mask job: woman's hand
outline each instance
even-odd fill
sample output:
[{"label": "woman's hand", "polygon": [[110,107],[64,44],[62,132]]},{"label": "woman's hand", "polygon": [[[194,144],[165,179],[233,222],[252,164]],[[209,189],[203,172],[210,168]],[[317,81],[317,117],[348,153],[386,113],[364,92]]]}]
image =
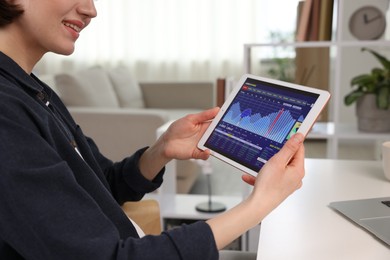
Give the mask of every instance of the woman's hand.
[{"label": "woman's hand", "polygon": [[242,176],[243,180],[250,184],[254,184],[254,189],[251,195],[252,199],[264,206],[268,207],[270,211],[280,204],[285,199],[296,190],[302,186],[302,181],[305,172],[304,167],[304,147],[302,143],[304,138],[303,135],[298,133],[292,136],[292,138],[286,142],[282,149],[269,160],[260,171],[256,179],[246,176]]},{"label": "woman's hand", "polygon": [[172,159],[179,159],[183,160],[188,159],[206,159],[210,156],[210,151],[203,151],[198,148],[197,144],[211,122],[220,109],[218,107],[195,114],[190,114],[172,123],[165,133],[163,134],[161,139],[165,156]]},{"label": "woman's hand", "polygon": [[242,177],[245,182],[254,185],[254,189],[247,199],[242,202],[235,207],[213,218],[205,221],[211,226],[218,249],[222,249],[228,244],[251,228],[258,224],[275,208],[292,193],[302,185],[302,179],[304,176],[304,150],[302,142],[304,138],[302,134],[296,134],[289,140],[286,143],[279,152],[272,157],[263,167],[256,178],[247,174]]},{"label": "woman's hand", "polygon": [[146,150],[141,157],[139,163],[139,167],[142,173],[147,179],[152,180],[156,175],[170,160],[175,159],[185,160],[188,159],[202,159],[204,160],[208,158],[210,154],[209,150],[204,151],[200,150],[197,145],[201,137],[220,109],[217,107],[212,109],[195,114],[188,115],[172,123],[167,130],[157,141],[157,142]]}]

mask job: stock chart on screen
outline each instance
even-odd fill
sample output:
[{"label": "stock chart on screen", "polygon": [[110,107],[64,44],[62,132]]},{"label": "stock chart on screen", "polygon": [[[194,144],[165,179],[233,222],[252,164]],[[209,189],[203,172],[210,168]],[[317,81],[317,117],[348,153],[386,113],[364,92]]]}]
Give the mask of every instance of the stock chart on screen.
[{"label": "stock chart on screen", "polygon": [[292,134],[296,133],[305,118],[318,97],[318,95],[298,90],[291,90],[251,79],[244,83],[240,90],[236,95],[232,103],[218,123],[215,131],[207,141],[205,145],[229,158],[233,159],[253,170],[257,171],[279,150]]}]

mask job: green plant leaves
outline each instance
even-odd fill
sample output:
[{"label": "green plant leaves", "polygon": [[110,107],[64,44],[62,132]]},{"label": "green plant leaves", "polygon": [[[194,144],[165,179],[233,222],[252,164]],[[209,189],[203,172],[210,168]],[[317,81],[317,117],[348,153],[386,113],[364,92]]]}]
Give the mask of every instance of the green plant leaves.
[{"label": "green plant leaves", "polygon": [[387,58],[372,50],[367,48],[362,48],[362,51],[368,51],[375,56],[385,69],[390,70],[390,62]]},{"label": "green plant leaves", "polygon": [[356,90],[355,90],[351,92],[347,95],[345,96],[344,101],[345,105],[349,106],[350,105],[357,101],[357,99],[358,99],[365,94],[364,92],[358,89]]},{"label": "green plant leaves", "polygon": [[364,74],[354,77],[351,81],[351,86],[358,86],[359,90],[363,92],[373,93],[375,91],[374,88],[376,81],[374,76],[370,74]]},{"label": "green plant leaves", "polygon": [[345,96],[344,101],[345,105],[350,105],[357,101],[360,97],[366,94],[372,93],[376,94],[376,99],[377,107],[381,109],[388,109],[390,106],[390,62],[387,58],[372,50],[367,48],[363,48],[360,50],[370,52],[380,63],[384,68],[373,68],[370,73],[358,75],[352,78],[350,83],[353,88],[353,90]]}]

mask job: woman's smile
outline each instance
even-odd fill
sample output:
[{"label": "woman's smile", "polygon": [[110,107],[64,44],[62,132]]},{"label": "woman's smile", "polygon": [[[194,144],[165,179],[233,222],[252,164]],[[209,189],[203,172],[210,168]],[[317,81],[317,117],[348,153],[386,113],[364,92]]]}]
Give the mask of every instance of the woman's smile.
[{"label": "woman's smile", "polygon": [[74,39],[77,39],[79,36],[79,34],[84,27],[85,26],[84,23],[76,20],[67,20],[62,22],[66,29],[70,32]]}]

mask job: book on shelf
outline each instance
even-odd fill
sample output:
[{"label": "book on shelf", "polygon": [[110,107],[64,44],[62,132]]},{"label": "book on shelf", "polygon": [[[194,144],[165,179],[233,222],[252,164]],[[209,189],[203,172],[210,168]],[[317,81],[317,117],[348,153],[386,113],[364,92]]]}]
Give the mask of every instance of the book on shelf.
[{"label": "book on shelf", "polygon": [[333,6],[334,0],[302,0],[298,3],[297,12],[297,17],[296,40],[299,41],[327,41],[331,40],[332,30],[333,10]]},{"label": "book on shelf", "polygon": [[225,82],[226,82],[225,78],[219,78],[217,79],[216,90],[216,105],[219,107],[221,107],[223,104],[225,100]]},{"label": "book on shelf", "polygon": [[319,31],[319,40],[322,41],[330,41],[332,37],[332,30],[333,12],[333,8],[334,0],[321,0],[320,7]]},{"label": "book on shelf", "polygon": [[299,10],[298,11],[299,17],[297,17],[298,21],[298,26],[296,36],[296,41],[306,41],[307,39],[308,32],[309,28],[311,11],[312,7],[313,0],[305,0],[299,2],[298,5]]},{"label": "book on shelf", "polygon": [[[333,8],[333,4],[334,0],[303,0],[298,3],[297,18],[297,41],[327,41],[331,40]],[[321,89],[329,90],[330,60],[330,52],[329,48],[319,48],[296,48],[295,67],[295,83]],[[328,115],[327,108],[322,113],[319,121],[327,121]]]},{"label": "book on shelf", "polygon": [[299,25],[301,21],[302,12],[303,6],[305,1],[301,0],[298,2],[297,9],[296,22],[295,29],[296,27],[295,36],[296,39],[295,39],[297,42],[297,38],[299,27]]},{"label": "book on shelf", "polygon": [[[319,48],[318,47],[314,48],[296,48],[295,69],[295,83],[306,86],[327,90],[329,90],[330,60],[330,51],[328,47],[323,47]],[[318,121],[327,121],[328,117],[328,112],[326,107],[321,114],[321,116]]]},{"label": "book on shelf", "polygon": [[235,87],[236,81],[234,78],[235,77],[227,77],[225,78],[218,78],[216,84],[216,105],[220,107],[222,106],[227,98],[230,94],[234,87]]},{"label": "book on shelf", "polygon": [[312,0],[312,3],[308,28],[308,34],[306,38],[309,41],[318,41],[319,39],[319,32],[320,16],[321,0]]}]

